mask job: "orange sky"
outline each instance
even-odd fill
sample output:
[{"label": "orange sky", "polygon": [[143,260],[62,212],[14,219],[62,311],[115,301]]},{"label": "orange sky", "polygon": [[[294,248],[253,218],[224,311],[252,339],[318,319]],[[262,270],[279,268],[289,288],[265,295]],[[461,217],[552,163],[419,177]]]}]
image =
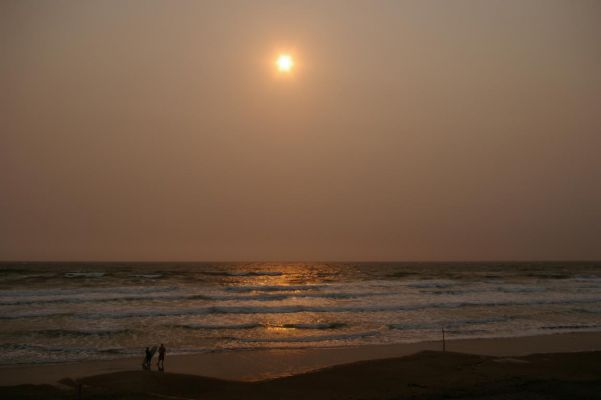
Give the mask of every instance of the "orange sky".
[{"label": "orange sky", "polygon": [[[601,253],[601,1],[312,1],[308,2],[236,1],[4,1],[0,5],[0,260],[337,260],[600,259]],[[294,74],[284,80],[275,76],[274,60],[279,50],[292,51],[296,62]]]}]

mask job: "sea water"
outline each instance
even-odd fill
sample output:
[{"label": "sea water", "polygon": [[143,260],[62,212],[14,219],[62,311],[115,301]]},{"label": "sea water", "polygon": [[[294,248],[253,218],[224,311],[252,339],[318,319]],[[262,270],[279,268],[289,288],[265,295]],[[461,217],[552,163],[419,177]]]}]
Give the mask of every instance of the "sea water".
[{"label": "sea water", "polygon": [[566,332],[601,331],[601,263],[588,262],[528,263],[453,262],[425,263],[389,263],[0,263],[0,365],[61,362],[142,356],[144,347],[164,343],[171,355],[215,351],[238,351],[261,348],[307,348],[386,344],[439,340],[444,327],[447,339],[519,336]]}]

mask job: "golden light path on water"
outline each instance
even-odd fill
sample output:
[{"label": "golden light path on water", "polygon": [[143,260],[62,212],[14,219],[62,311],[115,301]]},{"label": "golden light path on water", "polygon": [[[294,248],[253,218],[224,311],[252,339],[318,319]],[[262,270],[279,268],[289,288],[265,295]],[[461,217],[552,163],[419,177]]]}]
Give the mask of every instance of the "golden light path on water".
[{"label": "golden light path on water", "polygon": [[[311,272],[307,270],[307,266],[302,264],[277,263],[269,264],[269,268],[276,271],[285,270],[287,274],[277,275],[264,275],[258,276],[253,279],[253,284],[257,286],[257,291],[252,291],[251,294],[261,294],[261,287],[294,287],[303,284],[315,285],[316,289],[324,281],[317,279]],[[277,339],[283,340],[287,337],[294,337],[298,335],[300,330],[297,325],[299,320],[297,315],[284,313],[282,314],[273,314],[264,325],[264,329],[272,334],[275,334]],[[326,323],[321,313],[308,312],[304,312],[301,321],[306,325],[317,325]],[[241,266],[240,270],[232,272],[242,274],[247,271],[246,266]],[[291,289],[288,294],[301,294],[305,291]]]}]

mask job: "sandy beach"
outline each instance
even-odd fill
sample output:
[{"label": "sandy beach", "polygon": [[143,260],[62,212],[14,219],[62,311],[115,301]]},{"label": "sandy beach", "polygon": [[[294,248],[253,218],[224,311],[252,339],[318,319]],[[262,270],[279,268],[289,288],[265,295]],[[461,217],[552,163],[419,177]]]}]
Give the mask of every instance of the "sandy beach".
[{"label": "sandy beach", "polygon": [[[289,398],[394,398],[398,396],[436,395],[459,391],[488,393],[493,386],[498,393],[506,389],[513,393],[517,382],[523,385],[552,379],[563,388],[573,384],[590,397],[601,385],[601,333],[581,333],[509,338],[452,340],[446,342],[446,353],[441,352],[442,342],[431,342],[327,349],[285,350],[261,350],[168,356],[165,373],[140,371],[140,359],[129,359],[36,366],[6,367],[1,369],[0,382],[2,398],[26,398],[42,388],[50,390],[38,393],[38,398],[60,398],[70,392],[72,396],[74,381],[83,383],[83,390],[103,396],[107,391],[121,393],[142,393],[140,398],[151,398],[155,395],[191,398],[205,397],[207,391],[211,392],[210,398],[242,398],[246,396],[260,398],[277,398],[284,394]],[[47,385],[58,385],[51,389]]]}]

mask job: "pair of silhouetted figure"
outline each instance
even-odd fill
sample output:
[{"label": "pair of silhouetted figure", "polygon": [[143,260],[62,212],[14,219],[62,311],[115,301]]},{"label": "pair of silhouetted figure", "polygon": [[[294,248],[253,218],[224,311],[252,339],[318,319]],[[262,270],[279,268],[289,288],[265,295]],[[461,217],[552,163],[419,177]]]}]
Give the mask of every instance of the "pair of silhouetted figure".
[{"label": "pair of silhouetted figure", "polygon": [[[146,347],[144,361],[142,365],[143,369],[147,370],[151,370],[151,365],[152,359],[157,350],[157,346],[153,346],[152,348]],[[164,371],[164,362],[166,353],[166,349],[163,343],[158,347],[159,357],[158,355],[157,367],[159,371]]]}]

